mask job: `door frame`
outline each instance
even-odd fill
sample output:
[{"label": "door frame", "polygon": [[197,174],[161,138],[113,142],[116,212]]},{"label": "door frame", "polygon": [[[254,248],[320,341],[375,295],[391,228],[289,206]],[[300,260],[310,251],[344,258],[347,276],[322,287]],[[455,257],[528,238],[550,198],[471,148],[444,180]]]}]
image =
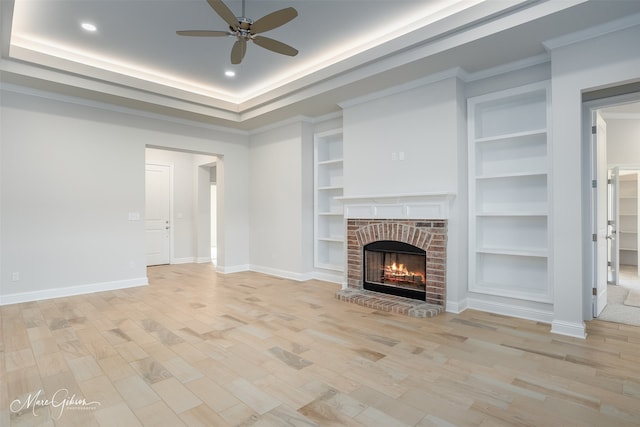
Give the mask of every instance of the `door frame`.
[{"label": "door frame", "polygon": [[594,298],[593,291],[597,278],[596,270],[597,266],[597,244],[591,239],[596,221],[595,213],[593,208],[597,202],[594,198],[596,193],[592,187],[594,165],[597,165],[592,143],[592,119],[597,111],[606,108],[628,103],[640,102],[640,92],[634,92],[587,101],[582,101],[582,113],[583,171],[583,237],[583,258],[584,262],[583,271],[584,278],[583,289],[583,311],[585,320],[594,320]]},{"label": "door frame", "polygon": [[[165,167],[169,167],[169,177],[170,181],[169,186],[169,226],[170,224],[169,233],[169,263],[172,264],[174,263],[174,226],[175,223],[174,218],[174,167],[173,163],[166,162],[152,161],[145,161],[145,198],[146,196],[146,166],[151,165]],[[146,211],[145,213],[145,221],[146,219]]]}]

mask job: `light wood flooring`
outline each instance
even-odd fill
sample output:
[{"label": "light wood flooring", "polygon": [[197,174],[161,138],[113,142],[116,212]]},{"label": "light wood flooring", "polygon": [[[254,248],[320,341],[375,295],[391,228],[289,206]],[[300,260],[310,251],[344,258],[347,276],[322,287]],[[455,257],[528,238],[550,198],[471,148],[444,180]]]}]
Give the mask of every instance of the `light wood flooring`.
[{"label": "light wood flooring", "polygon": [[0,307],[0,426],[336,426],[640,426],[640,328],[599,321],[590,322],[586,341],[550,334],[548,325],[469,310],[459,315],[443,314],[431,319],[418,319],[377,311],[334,299],[338,286],[316,281],[300,283],[253,273],[218,275],[210,264],[153,267],[149,269],[150,286]]}]

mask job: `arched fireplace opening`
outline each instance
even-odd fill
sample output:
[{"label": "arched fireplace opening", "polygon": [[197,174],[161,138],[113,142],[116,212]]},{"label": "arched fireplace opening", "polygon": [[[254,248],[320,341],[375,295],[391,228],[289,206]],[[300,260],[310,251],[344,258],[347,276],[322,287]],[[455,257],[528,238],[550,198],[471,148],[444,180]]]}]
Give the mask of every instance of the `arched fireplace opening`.
[{"label": "arched fireplace opening", "polygon": [[387,240],[382,240],[363,245],[363,289],[425,301],[426,296],[427,274],[427,254],[425,250],[404,242]]}]

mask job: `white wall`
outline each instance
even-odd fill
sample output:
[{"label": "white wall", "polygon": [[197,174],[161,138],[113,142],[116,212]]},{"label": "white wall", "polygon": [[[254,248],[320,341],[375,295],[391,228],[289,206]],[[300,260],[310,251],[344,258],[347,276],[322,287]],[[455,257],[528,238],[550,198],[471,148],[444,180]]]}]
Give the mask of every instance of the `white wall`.
[{"label": "white wall", "polygon": [[[435,83],[345,108],[343,112],[344,134],[344,196],[382,194],[441,192],[458,192],[458,164],[457,79],[449,78]],[[392,160],[392,154],[404,152],[405,161]]]},{"label": "white wall", "polygon": [[[0,252],[3,275],[0,287],[3,303],[50,297],[55,289],[65,288],[69,293],[73,287],[85,287],[88,291],[103,288],[146,284],[144,232],[143,221],[128,221],[129,212],[144,213],[144,155],[144,145],[133,143],[124,136],[125,128],[113,122],[113,115],[108,115],[104,120],[96,121],[96,111],[73,105],[6,92],[2,95],[2,225],[3,235]],[[19,272],[20,281],[12,281],[12,272]]]},{"label": "white wall", "polygon": [[607,128],[607,161],[609,165],[618,166],[640,166],[640,118],[632,119],[616,119],[606,118]]},{"label": "white wall", "polygon": [[[53,95],[35,92],[35,96],[25,93],[23,88],[6,85],[2,87],[1,110],[2,117],[1,222],[0,262],[2,274],[0,289],[3,304],[142,284],[146,283],[144,223],[144,178],[145,144],[223,155],[224,201],[221,214],[225,223],[222,237],[225,259],[220,259],[222,272],[246,269],[249,263],[248,248],[248,160],[247,136],[240,133],[223,132],[208,127],[172,122],[104,109],[98,104],[78,105],[65,98],[52,99]],[[141,220],[127,220],[131,212],[141,213]],[[12,281],[12,272],[20,272],[20,281]]]},{"label": "white wall", "polygon": [[250,241],[252,270],[255,270],[300,280],[306,279],[311,271],[312,249],[312,172],[312,152],[311,129],[309,124],[300,122],[260,132],[251,136],[250,168],[251,172],[251,234]]},{"label": "white wall", "polygon": [[552,68],[552,185],[553,253],[554,317],[552,331],[569,335],[584,336],[585,332],[584,320],[590,317],[590,296],[589,289],[592,282],[590,257],[589,226],[589,192],[586,185],[590,177],[582,173],[588,169],[588,138],[583,139],[583,133],[590,124],[588,118],[583,117],[582,92],[634,81],[640,80],[640,51],[637,44],[640,39],[640,25],[569,45],[551,46]]}]

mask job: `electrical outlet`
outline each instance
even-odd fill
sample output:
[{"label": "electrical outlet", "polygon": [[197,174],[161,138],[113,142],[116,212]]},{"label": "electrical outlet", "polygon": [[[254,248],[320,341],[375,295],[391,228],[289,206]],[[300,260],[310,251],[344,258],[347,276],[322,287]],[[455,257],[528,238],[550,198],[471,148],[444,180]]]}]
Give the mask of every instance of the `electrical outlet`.
[{"label": "electrical outlet", "polygon": [[20,279],[20,273],[18,272],[13,272],[12,275],[12,281],[19,281]]}]

